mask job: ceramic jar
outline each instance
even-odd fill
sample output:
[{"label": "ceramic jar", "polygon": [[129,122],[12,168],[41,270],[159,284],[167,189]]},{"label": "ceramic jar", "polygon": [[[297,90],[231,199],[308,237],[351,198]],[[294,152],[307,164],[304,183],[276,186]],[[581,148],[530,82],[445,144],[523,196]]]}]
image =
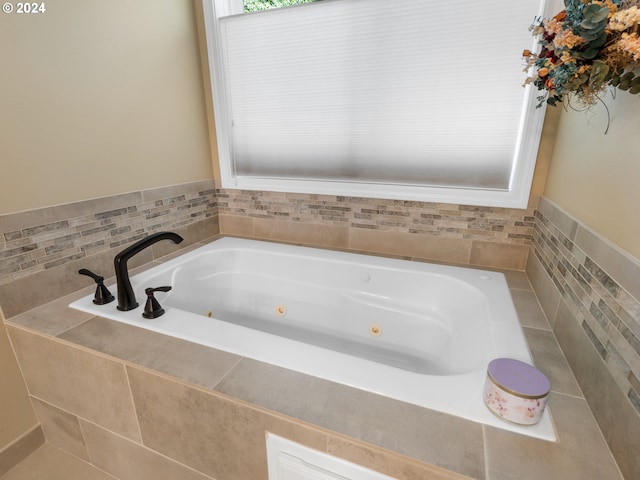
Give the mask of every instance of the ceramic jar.
[{"label": "ceramic jar", "polygon": [[550,384],[545,375],[534,367],[524,362],[508,358],[499,358],[491,361],[488,365],[484,391],[484,401],[490,410],[505,420],[516,424],[527,425],[533,425],[539,422],[545,409],[548,394],[550,390]]}]

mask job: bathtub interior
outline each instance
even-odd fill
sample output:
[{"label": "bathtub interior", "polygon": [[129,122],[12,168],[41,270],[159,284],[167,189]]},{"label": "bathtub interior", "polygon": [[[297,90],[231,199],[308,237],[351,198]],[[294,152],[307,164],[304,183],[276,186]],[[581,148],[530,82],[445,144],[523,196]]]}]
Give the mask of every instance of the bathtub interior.
[{"label": "bathtub interior", "polygon": [[[223,238],[132,277],[132,285],[141,306],[129,312],[118,312],[113,304],[98,306],[92,304],[90,296],[73,303],[71,307],[108,318],[173,336],[444,412],[547,440],[556,440],[549,411],[538,425],[525,427],[509,424],[496,416],[482,403],[482,391],[489,361],[497,357],[509,357],[532,363],[504,278],[500,273],[376,257],[232,238]],[[171,292],[155,294],[167,313],[158,319],[148,320],[141,317],[145,287],[172,286]]]},{"label": "bathtub interior", "polygon": [[[488,300],[472,285],[444,275],[426,275],[422,272],[407,272],[397,268],[377,267],[343,259],[327,260],[289,253],[273,253],[268,255],[256,250],[245,249],[201,253],[174,269],[163,271],[145,281],[150,285],[172,285],[172,289],[163,301],[163,305],[336,351],[422,374],[443,375],[466,373],[480,367],[486,359],[492,343]],[[455,319],[473,319],[467,323]]]}]

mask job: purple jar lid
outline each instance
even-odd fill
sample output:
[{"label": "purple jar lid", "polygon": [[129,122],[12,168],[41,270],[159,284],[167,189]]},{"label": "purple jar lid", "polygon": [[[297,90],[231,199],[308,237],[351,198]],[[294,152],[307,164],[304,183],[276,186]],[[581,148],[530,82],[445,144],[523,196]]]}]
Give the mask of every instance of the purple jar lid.
[{"label": "purple jar lid", "polygon": [[528,364],[518,360],[507,358],[499,358],[491,361],[488,366],[488,375],[497,385],[517,396],[528,398],[539,398],[548,394],[550,389],[550,382],[544,374],[534,367]]}]

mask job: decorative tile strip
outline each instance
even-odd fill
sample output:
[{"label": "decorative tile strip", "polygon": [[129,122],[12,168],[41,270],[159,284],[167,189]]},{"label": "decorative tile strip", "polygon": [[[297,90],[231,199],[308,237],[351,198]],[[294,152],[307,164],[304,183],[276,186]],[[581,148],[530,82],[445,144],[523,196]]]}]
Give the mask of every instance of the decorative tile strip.
[{"label": "decorative tile strip", "polygon": [[533,210],[506,209],[409,201],[254,191],[208,189],[196,192],[178,193],[174,187],[167,187],[166,199],[155,195],[153,200],[144,202],[142,195],[124,195],[131,203],[102,210],[99,201],[92,205],[91,211],[45,224],[29,225],[19,230],[0,232],[0,284],[5,283],[84,256],[116,248],[136,240],[158,229],[180,227],[218,213],[317,224],[347,226],[354,228],[394,231],[451,238],[478,239],[508,244],[529,245],[533,231]]},{"label": "decorative tile strip", "polygon": [[[82,215],[46,224],[28,226],[16,231],[0,232],[4,242],[0,242],[0,284],[8,283],[19,278],[34,274],[40,271],[107,250],[114,249],[139,239],[154,231],[181,227],[218,214],[214,188],[205,188],[199,190],[190,184],[185,184],[185,193],[176,195],[176,186],[167,187],[166,197],[151,201],[144,201],[144,191],[139,195],[122,195],[134,203],[113,209],[101,210],[100,206],[107,203],[98,200],[87,203],[92,206],[92,211],[85,211]],[[164,189],[154,189],[154,198],[161,196]],[[28,215],[34,212],[26,212],[22,215]],[[70,212],[75,210],[69,207]]]},{"label": "decorative tile strip", "polygon": [[565,236],[561,229],[539,211],[536,211],[532,247],[533,252],[550,277],[589,339],[605,362],[614,379],[640,415],[640,330],[640,301],[627,292],[622,286],[570,239]]},{"label": "decorative tile strip", "polygon": [[269,218],[299,222],[368,229],[396,231],[400,232],[456,238],[478,239],[508,244],[529,245],[533,233],[534,209],[513,209],[445,204],[411,201],[376,199],[338,196],[222,189],[217,191],[219,213],[223,215]]}]

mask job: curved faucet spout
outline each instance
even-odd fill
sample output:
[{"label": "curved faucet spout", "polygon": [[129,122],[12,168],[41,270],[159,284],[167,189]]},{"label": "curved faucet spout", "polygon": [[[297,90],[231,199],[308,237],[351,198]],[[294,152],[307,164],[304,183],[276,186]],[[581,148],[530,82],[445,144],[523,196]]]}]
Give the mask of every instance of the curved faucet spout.
[{"label": "curved faucet spout", "polygon": [[172,232],[158,232],[147,237],[135,243],[123,250],[114,257],[114,264],[117,283],[117,294],[118,304],[117,309],[123,311],[132,310],[138,306],[129,277],[127,262],[133,256],[150,246],[162,240],[169,240],[178,245],[184,239],[179,235]]}]

